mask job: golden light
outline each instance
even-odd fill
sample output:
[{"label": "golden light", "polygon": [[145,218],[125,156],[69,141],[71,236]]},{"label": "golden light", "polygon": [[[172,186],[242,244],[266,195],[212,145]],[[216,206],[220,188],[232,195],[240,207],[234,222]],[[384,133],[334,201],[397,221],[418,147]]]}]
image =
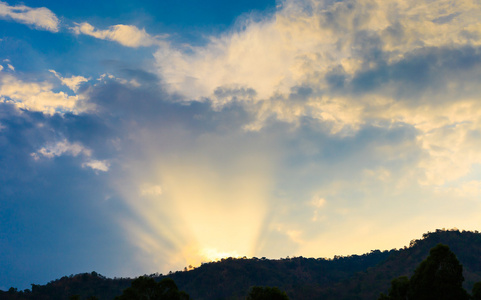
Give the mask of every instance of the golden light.
[{"label": "golden light", "polygon": [[128,178],[118,185],[133,216],[127,220],[121,221],[132,244],[140,248],[144,256],[140,257],[146,266],[154,271],[163,270],[180,270],[189,265],[198,266],[204,262],[214,261],[227,257],[254,256],[266,213],[272,178],[270,160],[264,156],[246,152],[244,157],[229,158],[219,161],[217,155],[208,149],[197,149],[196,154],[188,153],[170,159],[154,157],[149,167],[138,165],[134,162],[130,163],[128,173],[134,178]]}]

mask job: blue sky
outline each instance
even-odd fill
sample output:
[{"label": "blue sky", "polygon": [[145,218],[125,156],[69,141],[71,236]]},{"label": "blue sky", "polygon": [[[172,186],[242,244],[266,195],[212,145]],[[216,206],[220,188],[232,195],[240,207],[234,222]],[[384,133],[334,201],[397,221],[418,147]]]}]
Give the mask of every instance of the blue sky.
[{"label": "blue sky", "polygon": [[481,105],[479,99],[481,88],[481,5],[471,1],[358,0],[332,1],[299,0],[269,1],[84,1],[80,4],[51,1],[0,2],[0,290],[14,286],[22,289],[67,275],[94,270],[106,276],[133,276],[175,270],[228,256],[283,258],[287,256],[328,257],[402,247],[426,232],[441,228],[479,229],[481,184]]}]

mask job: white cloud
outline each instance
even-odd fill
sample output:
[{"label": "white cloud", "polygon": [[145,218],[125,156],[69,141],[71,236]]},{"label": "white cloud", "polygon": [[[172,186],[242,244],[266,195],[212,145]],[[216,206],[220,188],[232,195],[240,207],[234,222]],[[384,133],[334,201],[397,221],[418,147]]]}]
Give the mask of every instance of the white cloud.
[{"label": "white cloud", "polygon": [[82,167],[88,167],[94,170],[99,171],[107,172],[109,169],[109,163],[105,160],[98,160],[92,159],[92,150],[84,146],[80,143],[76,142],[72,143],[65,139],[55,143],[50,143],[30,155],[36,160],[39,160],[42,156],[50,159],[64,155],[72,156],[75,157],[80,156],[84,157],[85,162],[82,163]]},{"label": "white cloud", "polygon": [[76,24],[75,27],[71,28],[74,33],[78,35],[81,34],[89,35],[98,39],[113,41],[117,42],[124,46],[136,48],[139,47],[151,46],[159,44],[158,40],[147,33],[146,33],[145,29],[140,29],[135,26],[131,25],[126,25],[120,24],[112,26],[105,30],[101,30],[97,29],[89,23],[83,22],[85,23]]},{"label": "white cloud", "polygon": [[79,87],[82,83],[86,82],[90,79],[88,79],[82,76],[74,76],[67,78],[61,77],[61,75],[60,74],[53,70],[48,70],[52,73],[62,82],[62,84],[66,86],[72,90],[72,91],[77,92]]},{"label": "white cloud", "polygon": [[13,71],[15,71],[15,69],[11,64],[7,64],[8,68]]},{"label": "white cloud", "polygon": [[[450,1],[440,1],[430,4],[429,12],[423,9],[425,5],[424,1],[404,1],[390,2],[366,0],[367,1],[338,1],[331,3],[312,1],[284,1],[282,7],[273,17],[259,22],[249,21],[239,30],[230,32],[218,37],[211,37],[208,45],[197,47],[187,47],[187,51],[167,45],[160,48],[155,55],[158,64],[159,72],[169,90],[184,95],[187,100],[209,98],[214,102],[219,101],[216,91],[220,88],[226,90],[253,89],[255,96],[246,100],[253,102],[275,98],[280,94],[288,96],[294,86],[314,86],[319,90],[327,87],[323,77],[334,69],[341,67],[350,77],[363,68],[366,63],[370,63],[364,55],[370,35],[379,39],[381,49],[389,61],[395,61],[403,58],[404,54],[427,45],[432,46],[481,44],[481,39],[467,39],[468,32],[474,34],[479,28],[477,12],[481,12],[481,5],[465,2],[449,5]],[[458,15],[449,22],[440,24],[432,21],[449,14]],[[398,23],[402,23],[400,38],[393,37]]]},{"label": "white cloud", "polygon": [[0,67],[0,73],[4,68],[1,64]]},{"label": "white cloud", "polygon": [[116,79],[116,77],[110,74],[103,74],[98,77],[100,78],[97,78],[97,81],[103,82],[105,83],[107,78],[110,79]]},{"label": "white cloud", "polygon": [[110,165],[107,161],[103,160],[102,161],[98,160],[90,160],[82,164],[82,167],[89,167],[93,169],[94,170],[106,172],[109,170]]},{"label": "white cloud", "polygon": [[481,44],[481,3],[470,1],[391,1],[373,0],[343,1],[285,0],[274,15],[259,21],[246,20],[238,29],[211,38],[206,45],[182,47],[163,45],[155,54],[159,76],[168,91],[182,95],[185,101],[197,100],[209,101],[217,111],[232,102],[241,105],[254,116],[254,121],[244,126],[246,130],[259,131],[272,119],[297,125],[304,119],[314,120],[331,135],[352,136],[367,125],[385,128],[400,123],[417,130],[417,145],[425,155],[419,159],[419,183],[426,185],[440,185],[466,175],[474,163],[481,163],[478,147],[470,133],[481,131],[481,109],[475,97],[481,92],[479,81],[481,73],[478,48]]},{"label": "white cloud", "polygon": [[[136,79],[133,79],[129,80],[109,74],[102,74],[96,80],[100,82],[102,84],[107,84],[108,81],[115,81],[123,85],[129,86],[133,88],[138,88],[142,86],[141,82],[140,84]],[[99,84],[95,84],[96,86]]]},{"label": "white cloud", "polygon": [[71,96],[63,92],[54,92],[52,84],[45,82],[35,83],[37,82],[26,82],[9,75],[0,76],[0,102],[9,103],[13,103],[17,108],[34,111],[39,111],[48,114],[53,114],[57,112],[68,112],[77,113],[85,110],[85,108],[80,105],[81,97],[78,95]]},{"label": "white cloud", "polygon": [[36,159],[39,159],[41,155],[42,157],[52,158],[63,155],[78,156],[80,153],[90,158],[92,151],[86,148],[79,143],[71,143],[66,140],[62,140],[54,144],[50,144],[45,146],[41,148],[36,152],[31,155]]},{"label": "white cloud", "polygon": [[5,2],[0,2],[0,18],[12,19],[17,22],[25,24],[32,25],[40,29],[47,30],[53,32],[58,32],[59,28],[59,21],[57,17],[53,12],[48,9],[44,7],[38,8],[32,8],[24,5],[10,6]]}]

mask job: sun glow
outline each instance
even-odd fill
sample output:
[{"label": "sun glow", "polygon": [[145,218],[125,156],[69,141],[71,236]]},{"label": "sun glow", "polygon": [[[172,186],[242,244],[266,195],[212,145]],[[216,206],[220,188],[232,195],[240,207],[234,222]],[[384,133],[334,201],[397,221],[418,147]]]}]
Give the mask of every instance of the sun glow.
[{"label": "sun glow", "polygon": [[[272,157],[263,151],[257,154],[246,152],[244,157],[227,152],[223,145],[227,144],[232,147],[230,137],[203,137],[194,153],[180,153],[160,155],[158,151],[151,151],[147,156],[153,159],[133,162],[128,164],[128,172],[133,178],[125,179],[118,186],[132,215],[122,222],[133,245],[139,247],[142,253],[140,258],[146,266],[156,272],[160,270],[180,270],[189,265],[196,267],[203,263],[230,257],[254,256],[267,214],[272,175]],[[215,150],[212,145],[219,146]]]},{"label": "sun glow", "polygon": [[201,254],[209,261],[216,261],[220,260],[224,258],[228,258],[230,257],[237,258],[241,257],[236,251],[230,252],[226,252],[218,251],[217,249],[213,248],[206,248],[204,249],[203,249]]}]

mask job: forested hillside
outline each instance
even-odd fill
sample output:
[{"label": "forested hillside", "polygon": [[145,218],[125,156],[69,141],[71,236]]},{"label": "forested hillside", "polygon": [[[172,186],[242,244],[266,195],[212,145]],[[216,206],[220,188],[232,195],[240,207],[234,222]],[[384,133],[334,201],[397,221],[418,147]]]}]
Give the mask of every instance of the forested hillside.
[{"label": "forested hillside", "polygon": [[[438,230],[434,232],[424,234],[421,239],[411,241],[410,245],[402,249],[386,251],[374,250],[367,254],[327,259],[297,257],[274,260],[262,258],[229,258],[216,262],[207,263],[193,270],[172,273],[167,276],[150,275],[157,281],[165,277],[171,277],[180,289],[188,293],[192,299],[244,299],[252,286],[275,286],[286,292],[290,299],[367,299],[377,299],[381,292],[387,292],[392,279],[401,276],[411,276],[417,265],[427,257],[431,248],[440,243],[447,245],[455,254],[464,268],[464,287],[469,293],[474,283],[481,281],[481,234],[477,232],[470,232],[454,230]],[[18,292],[13,289],[0,294],[2,299],[67,299],[73,295],[79,295],[79,299],[87,299],[92,296],[101,299],[113,299],[132,283],[130,279],[110,279],[93,272],[63,278],[51,282],[44,286],[33,285],[31,290]]]}]

